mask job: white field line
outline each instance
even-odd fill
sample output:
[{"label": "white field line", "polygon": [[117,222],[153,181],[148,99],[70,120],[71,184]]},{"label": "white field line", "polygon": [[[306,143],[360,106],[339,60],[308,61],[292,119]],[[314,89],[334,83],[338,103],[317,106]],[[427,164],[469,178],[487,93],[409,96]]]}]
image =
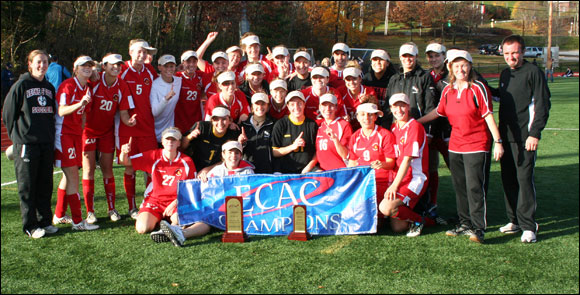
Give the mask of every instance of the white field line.
[{"label": "white field line", "polygon": [[[1,188],[2,187],[13,184],[17,183],[16,179],[15,181],[8,182],[4,183],[1,184]],[[56,171],[52,174],[54,175],[60,173],[62,173],[62,170],[58,170],[60,171]]]}]

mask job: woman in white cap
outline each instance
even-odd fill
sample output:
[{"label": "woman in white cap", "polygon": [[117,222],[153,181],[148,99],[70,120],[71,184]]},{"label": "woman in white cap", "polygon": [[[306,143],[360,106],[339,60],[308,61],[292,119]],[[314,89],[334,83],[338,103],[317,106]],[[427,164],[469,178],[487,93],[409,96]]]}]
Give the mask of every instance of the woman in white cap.
[{"label": "woman in white cap", "polygon": [[181,89],[182,80],[180,77],[174,76],[177,64],[174,56],[167,54],[162,56],[158,60],[158,67],[160,72],[160,76],[154,80],[150,96],[150,99],[152,111],[155,121],[155,131],[157,140],[160,146],[161,140],[161,133],[167,128],[175,125],[175,108],[178,102]]},{"label": "woman in white cap", "polygon": [[273,162],[271,138],[274,122],[269,114],[270,100],[266,94],[262,93],[257,93],[252,96],[252,113],[249,119],[241,123],[241,135],[239,139],[244,146],[244,159],[254,164],[256,173],[273,173]]},{"label": "woman in white cap", "polygon": [[176,76],[181,77],[181,90],[179,94],[179,99],[175,108],[175,127],[179,128],[182,132],[185,132],[191,128],[195,122],[202,120],[204,116],[201,102],[204,98],[203,85],[202,81],[204,74],[197,69],[197,53],[192,50],[187,50],[181,56],[181,63],[183,67],[183,71],[177,72]]},{"label": "woman in white cap", "polygon": [[270,61],[264,55],[260,54],[261,44],[259,38],[255,33],[251,32],[247,32],[243,34],[240,40],[240,47],[245,53],[248,58],[239,65],[243,69],[250,63],[258,62],[262,64],[264,68],[266,76],[269,76],[272,71],[272,65]]},{"label": "woman in white cap", "polygon": [[289,89],[286,81],[282,80],[274,80],[269,84],[270,89],[271,99],[270,98],[269,114],[274,121],[280,120],[281,119],[288,114],[288,110],[286,106],[285,99],[288,93]]},{"label": "woman in white cap", "polygon": [[294,76],[288,80],[288,91],[301,90],[305,89],[313,85],[310,78],[311,62],[311,58],[309,54],[304,47],[302,50],[297,50],[293,57],[295,69]]},{"label": "woman in white cap", "polygon": [[343,77],[345,82],[345,86],[342,86],[337,89],[340,95],[339,99],[343,102],[350,120],[356,121],[356,108],[362,103],[362,99],[365,95],[374,96],[376,97],[376,94],[373,88],[362,85],[362,72],[360,68],[356,62],[352,61],[355,65],[347,67],[343,72]]},{"label": "woman in white cap", "polygon": [[269,95],[269,85],[265,78],[265,74],[264,67],[259,63],[251,63],[246,66],[244,71],[245,75],[245,80],[243,84],[239,86],[240,91],[244,93],[247,100],[248,104],[251,104],[251,100],[252,96],[256,93],[264,93]]},{"label": "woman in white cap", "polygon": [[88,82],[93,73],[94,61],[88,56],[80,56],[75,60],[73,76],[62,83],[57,94],[58,105],[58,116],[56,117],[55,166],[63,169],[63,176],[58,187],[56,208],[53,223],[61,223],[61,218],[65,216],[67,204],[70,205],[73,225],[74,230],[91,230],[98,229],[97,225],[90,224],[96,221],[90,199],[85,199],[85,204],[87,208],[87,220],[83,220],[79,192],[79,167],[82,167],[82,125],[85,108],[92,100],[92,96]]},{"label": "woman in white cap", "polygon": [[[237,141],[232,140],[223,144],[221,148],[221,163],[213,167],[207,174],[203,176],[202,181],[207,182],[207,177],[219,177],[237,175],[243,175],[254,174],[253,168],[252,164],[242,159],[243,151],[242,145]],[[185,227],[180,226],[172,222],[172,224],[163,219],[160,224],[160,231],[151,234],[154,241],[159,242],[171,241],[176,247],[182,247],[186,239],[202,236],[206,234],[210,231],[211,227],[203,222],[198,222]]]},{"label": "woman in white cap", "polygon": [[337,116],[338,109],[336,96],[328,93],[321,96],[319,109],[324,120],[318,129],[316,141],[316,156],[320,169],[325,170],[344,168],[348,162],[348,146],[352,133],[352,129],[349,122]]},{"label": "woman in white cap", "polygon": [[[135,225],[135,229],[139,234],[143,234],[151,232],[155,229],[161,220],[169,219],[173,224],[178,224],[177,211],[177,195],[178,181],[196,178],[196,168],[191,158],[185,155],[178,150],[181,144],[182,135],[180,130],[174,127],[169,127],[162,132],[162,144],[163,148],[152,150],[132,156],[129,156],[131,149],[130,143],[123,145],[119,157],[120,163],[127,165],[131,165],[136,170],[141,170],[152,174],[152,180],[146,191],[146,196],[140,208]],[[152,233],[151,236],[155,241],[159,236]]]},{"label": "woman in white cap", "polygon": [[135,118],[129,118],[129,99],[131,95],[127,84],[118,78],[123,62],[121,55],[109,53],[102,60],[103,71],[99,80],[92,84],[92,100],[86,107],[86,119],[82,137],[83,146],[82,177],[83,194],[88,206],[87,211],[92,212],[89,221],[96,221],[93,205],[94,193],[94,174],[96,167],[96,151],[100,151],[99,163],[102,173],[108,208],[108,215],[112,221],[118,221],[121,217],[115,208],[115,179],[113,173],[113,161],[115,149],[115,135],[119,133],[115,125],[115,116],[119,111],[122,124],[132,126],[136,124]]},{"label": "woman in white cap", "polygon": [[[310,74],[311,76],[312,86],[302,90],[301,91],[305,98],[305,107],[304,114],[310,119],[315,120],[319,124],[322,122],[322,118],[319,113],[319,97],[328,93],[334,94],[337,98],[341,96],[336,89],[328,86],[329,76],[329,71],[323,67],[315,67]],[[342,101],[338,101],[338,116],[342,117],[346,115],[346,110]]]},{"label": "woman in white cap", "polygon": [[277,121],[272,132],[272,147],[274,157],[278,158],[279,167],[275,167],[275,171],[285,173],[306,173],[311,171],[316,166],[316,137],[318,126],[315,121],[307,117],[304,112],[306,103],[304,96],[301,91],[292,91],[287,95],[285,100],[289,111],[289,115]]},{"label": "woman in white cap", "polygon": [[266,79],[269,83],[270,82],[275,79],[287,79],[295,70],[294,65],[290,61],[290,55],[288,49],[283,45],[279,45],[274,47],[270,55],[271,57],[272,71]]},{"label": "woman in white cap", "polygon": [[369,72],[365,74],[362,80],[362,84],[371,88],[375,91],[381,110],[388,105],[388,99],[386,93],[388,84],[391,77],[397,73],[397,70],[391,62],[390,54],[385,49],[376,49],[371,54],[371,66]]},{"label": "woman in white cap", "polygon": [[[213,95],[208,99],[205,110],[205,120],[208,121],[211,119],[213,109],[219,105],[223,105],[227,106],[230,112],[231,122],[234,125],[246,120],[249,117],[250,109],[248,102],[243,92],[239,91],[235,79],[235,72],[227,71],[220,74],[217,78],[219,89],[219,93]],[[237,126],[230,126],[237,129]]]},{"label": "woman in white cap", "polygon": [[239,86],[240,85],[244,82],[243,72],[243,68],[240,66],[243,53],[242,49],[238,46],[233,45],[226,49],[226,52],[228,56],[229,62],[228,67],[228,71],[232,71],[232,72],[236,73],[236,82]]},{"label": "woman in white cap", "polygon": [[396,166],[396,174],[392,183],[387,189],[383,200],[378,206],[379,210],[386,216],[391,217],[391,229],[395,232],[402,232],[408,230],[407,237],[414,237],[419,236],[424,226],[431,226],[435,224],[434,220],[428,217],[423,217],[413,210],[427,190],[428,160],[428,149],[425,131],[422,125],[410,117],[410,108],[408,96],[403,93],[397,93],[390,98],[389,103],[391,110],[396,121],[392,125],[391,130],[395,138]]},{"label": "woman in white cap", "polygon": [[198,171],[202,171],[203,168],[213,165],[220,161],[219,154],[222,145],[229,140],[237,140],[239,136],[240,132],[229,128],[231,122],[230,111],[224,104],[213,108],[211,114],[210,122],[206,121],[200,121],[194,124],[182,141],[182,150],[193,159]]},{"label": "woman in white cap", "polygon": [[332,56],[334,63],[330,69],[329,85],[334,88],[338,88],[344,86],[344,82],[342,72],[346,68],[349,58],[350,54],[350,50],[349,46],[344,43],[336,43],[332,49]]},{"label": "woman in white cap", "polygon": [[450,50],[447,54],[450,84],[443,89],[441,99],[437,108],[417,121],[421,123],[428,122],[440,116],[444,116],[448,118],[452,128],[449,146],[450,169],[455,190],[459,223],[455,229],[445,232],[449,236],[468,235],[472,241],[480,243],[484,242],[484,237],[486,226],[486,200],[491,158],[491,151],[492,139],[494,143],[494,150],[493,157],[497,161],[502,157],[504,152],[499,131],[493,117],[491,97],[489,90],[484,84],[476,80],[476,75],[472,68],[472,59],[470,54],[463,50]]},{"label": "woman in white cap", "polygon": [[[375,178],[377,189],[377,206],[383,200],[385,192],[392,182],[393,178],[393,170],[395,166],[395,152],[394,147],[395,143],[395,139],[390,131],[376,124],[378,117],[383,116],[383,112],[378,108],[378,102],[375,98],[369,97],[369,101],[361,104],[357,107],[357,119],[361,125],[361,129],[357,130],[351,137],[349,144],[349,160],[348,167],[361,166],[370,165],[375,171]],[[384,216],[379,211],[379,217]]]}]

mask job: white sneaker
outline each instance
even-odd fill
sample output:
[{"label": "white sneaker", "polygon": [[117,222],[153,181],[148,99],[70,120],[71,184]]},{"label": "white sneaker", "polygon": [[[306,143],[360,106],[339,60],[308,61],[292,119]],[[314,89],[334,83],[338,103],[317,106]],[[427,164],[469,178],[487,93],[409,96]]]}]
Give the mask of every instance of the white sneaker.
[{"label": "white sneaker", "polygon": [[94,212],[88,212],[86,220],[88,222],[86,223],[93,224],[97,222],[97,220],[96,216]]},{"label": "white sneaker", "polygon": [[99,226],[98,225],[90,224],[85,220],[84,220],[77,224],[75,224],[73,223],[72,229],[75,230],[82,230],[80,231],[89,230],[95,230],[99,228]]},{"label": "white sneaker", "polygon": [[139,213],[139,209],[135,208],[129,211],[129,215],[130,215],[132,219],[137,220],[137,218]]},{"label": "white sneaker", "polygon": [[34,229],[30,232],[27,231],[27,234],[34,239],[38,239],[44,237],[46,233],[44,229],[42,228],[37,228],[35,229]]},{"label": "white sneaker", "polygon": [[411,223],[410,227],[406,235],[408,237],[416,237],[420,235],[425,224],[417,222],[412,222],[414,223]]},{"label": "white sneaker", "polygon": [[536,235],[533,231],[525,230],[522,235],[521,238],[521,242],[524,243],[534,243],[538,240],[536,240]]},{"label": "white sneaker", "polygon": [[72,224],[72,218],[69,216],[65,214],[62,218],[61,216],[60,218],[55,215],[54,214],[53,219],[52,221],[53,225],[62,224]]},{"label": "white sneaker", "polygon": [[510,222],[504,226],[499,228],[499,231],[506,234],[513,234],[520,231],[521,229],[519,225],[515,224]]},{"label": "white sneaker", "polygon": [[108,216],[110,217],[111,221],[115,222],[120,220],[121,218],[121,216],[120,215],[116,209],[114,209],[109,211],[108,212]]},{"label": "white sneaker", "polygon": [[186,239],[185,238],[182,230],[179,226],[175,226],[171,225],[166,221],[162,220],[160,224],[161,229],[165,235],[169,238],[174,245],[178,247],[182,247]]},{"label": "white sneaker", "polygon": [[161,230],[151,232],[150,235],[151,239],[157,243],[170,242],[171,240],[166,236],[164,232],[160,229]]},{"label": "white sneaker", "polygon": [[45,232],[46,233],[50,234],[54,234],[54,233],[58,232],[59,229],[56,227],[52,225],[49,225],[43,228]]}]

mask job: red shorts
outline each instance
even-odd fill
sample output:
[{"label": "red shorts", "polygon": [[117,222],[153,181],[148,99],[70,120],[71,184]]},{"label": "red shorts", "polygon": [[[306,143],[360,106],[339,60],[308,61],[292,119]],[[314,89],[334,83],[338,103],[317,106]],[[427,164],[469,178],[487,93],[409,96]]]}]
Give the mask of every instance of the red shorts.
[{"label": "red shorts", "polygon": [[59,135],[57,134],[55,138],[55,166],[60,168],[71,167],[75,166],[80,167],[82,166],[82,137],[78,135],[74,135],[64,134]]},{"label": "red shorts", "polygon": [[[131,150],[128,156],[131,156],[151,150],[158,149],[158,145],[157,141],[156,136],[148,136],[144,137],[132,137]],[[121,146],[129,142],[130,137],[119,136],[116,143],[117,155],[120,155],[120,150]]]},{"label": "red shorts", "polygon": [[[164,216],[164,212],[169,204],[171,204],[172,201],[169,202],[160,200],[155,198],[147,197],[143,202],[140,207],[139,214],[143,212],[147,212],[152,214],[160,220],[164,219],[165,217],[169,218],[169,216]],[[177,205],[171,214],[171,215],[175,214],[177,211]]]},{"label": "red shorts", "polygon": [[109,132],[111,133],[98,137],[88,137],[86,133],[83,133],[82,139],[83,145],[83,152],[87,152],[94,151],[98,150],[103,153],[114,153],[115,149],[115,138],[113,132]]},{"label": "red shorts", "polygon": [[[397,191],[396,197],[400,200],[408,207],[411,209],[415,209],[414,208],[420,199],[420,196],[419,196],[412,191],[408,189],[408,186],[403,184],[404,185],[401,185]],[[424,186],[423,192],[428,187],[426,186]]]}]

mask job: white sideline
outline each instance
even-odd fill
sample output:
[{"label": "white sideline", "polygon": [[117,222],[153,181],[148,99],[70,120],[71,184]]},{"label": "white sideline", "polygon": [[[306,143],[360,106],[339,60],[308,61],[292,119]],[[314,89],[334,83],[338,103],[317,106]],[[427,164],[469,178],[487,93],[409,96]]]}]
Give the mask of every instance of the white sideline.
[{"label": "white sideline", "polygon": [[[13,184],[17,183],[16,179],[15,181],[8,182],[6,183],[2,183],[1,186],[2,187]],[[54,175],[58,173],[62,173],[62,171],[56,171],[52,174]]]}]

